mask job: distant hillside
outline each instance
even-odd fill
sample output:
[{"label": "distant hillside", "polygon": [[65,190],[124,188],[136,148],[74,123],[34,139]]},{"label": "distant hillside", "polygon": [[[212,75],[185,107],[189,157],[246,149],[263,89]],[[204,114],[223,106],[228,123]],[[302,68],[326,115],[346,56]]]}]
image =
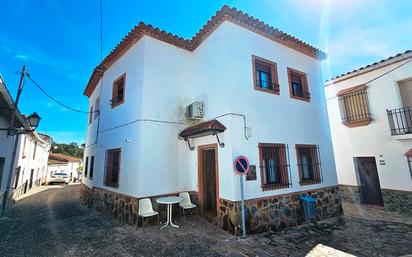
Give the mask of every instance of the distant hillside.
[{"label": "distant hillside", "polygon": [[53,143],[51,148],[51,152],[54,153],[61,153],[66,155],[75,156],[73,157],[83,158],[83,155],[84,149],[74,142],[73,142],[69,144],[61,143]]}]

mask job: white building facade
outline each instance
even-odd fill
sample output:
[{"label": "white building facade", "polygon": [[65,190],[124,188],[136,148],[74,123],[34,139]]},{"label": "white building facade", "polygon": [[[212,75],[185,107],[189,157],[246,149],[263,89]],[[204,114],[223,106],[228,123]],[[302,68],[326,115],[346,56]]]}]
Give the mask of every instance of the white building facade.
[{"label": "white building facade", "polygon": [[[44,183],[46,178],[48,156],[52,140],[49,136],[32,131],[18,136],[12,132],[14,128],[22,128],[27,131],[31,130],[25,116],[21,114],[19,110],[14,110],[14,102],[3,81],[0,76],[0,169],[0,197],[3,204],[5,201],[5,192],[8,191],[7,200],[11,199],[15,200],[33,188],[37,187]],[[15,149],[16,154],[13,162],[13,155]],[[14,147],[17,139],[16,150]],[[13,119],[15,124],[11,124]]]},{"label": "white building facade", "polygon": [[[82,194],[88,204],[130,223],[136,222],[137,199],[147,197],[153,198],[188,191],[199,206],[202,214],[218,224],[221,228],[237,233],[239,228],[240,177],[233,172],[233,162],[239,154],[248,157],[252,168],[244,183],[248,222],[248,230],[253,232],[281,228],[284,224],[302,222],[302,210],[299,198],[302,194],[309,194],[318,199],[318,218],[340,215],[341,207],[321,78],[320,62],[326,55],[318,50],[240,12],[224,6],[193,39],[187,41],[140,23],[94,71],[84,93],[89,97],[90,113],[85,152]],[[186,107],[193,102],[203,103],[203,118],[198,120],[187,119]],[[287,215],[279,214],[279,209]]]},{"label": "white building facade", "polygon": [[325,91],[333,142],[339,184],[345,201],[368,204],[381,205],[388,209],[408,213],[412,213],[412,54],[411,50],[337,77],[326,83]]},{"label": "white building facade", "polygon": [[70,179],[70,182],[76,182],[81,180],[82,166],[82,159],[75,157],[57,153],[51,153],[49,156],[47,172],[46,181],[49,184],[49,180],[53,174],[58,173],[66,173]]},{"label": "white building facade", "polygon": [[49,151],[51,146],[52,140],[49,136],[35,132],[24,134],[20,136],[19,144],[17,152],[16,161],[17,161],[13,176],[12,186],[13,190],[13,199],[16,199],[23,195],[32,189],[46,183]]}]

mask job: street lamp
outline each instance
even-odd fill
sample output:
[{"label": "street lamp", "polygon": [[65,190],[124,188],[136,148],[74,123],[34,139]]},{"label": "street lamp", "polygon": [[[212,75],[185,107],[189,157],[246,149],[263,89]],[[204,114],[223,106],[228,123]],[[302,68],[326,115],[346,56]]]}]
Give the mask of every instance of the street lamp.
[{"label": "street lamp", "polygon": [[41,118],[35,111],[33,114],[29,115],[27,119],[29,124],[31,128],[35,128],[34,129],[38,127],[39,122]]}]

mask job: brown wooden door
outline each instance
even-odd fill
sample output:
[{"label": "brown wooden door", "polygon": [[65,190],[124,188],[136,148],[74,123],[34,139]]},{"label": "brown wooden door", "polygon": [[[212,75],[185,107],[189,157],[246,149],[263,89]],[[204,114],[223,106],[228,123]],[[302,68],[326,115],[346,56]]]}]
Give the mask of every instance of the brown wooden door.
[{"label": "brown wooden door", "polygon": [[362,203],[367,204],[379,205],[383,206],[383,200],[382,198],[380,185],[375,158],[373,157],[357,157],[358,163],[358,167],[361,185]]},{"label": "brown wooden door", "polygon": [[209,220],[213,221],[217,215],[218,186],[217,183],[217,150],[214,146],[209,147],[205,146],[199,148],[199,202],[202,212]]}]

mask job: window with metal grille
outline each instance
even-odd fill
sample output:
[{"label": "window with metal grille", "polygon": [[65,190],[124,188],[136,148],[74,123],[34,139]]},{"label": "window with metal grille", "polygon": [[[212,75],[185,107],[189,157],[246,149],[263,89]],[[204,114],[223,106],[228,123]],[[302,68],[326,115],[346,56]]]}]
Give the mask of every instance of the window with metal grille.
[{"label": "window with metal grille", "polygon": [[91,156],[90,160],[90,164],[89,177],[91,179],[93,178],[94,166],[94,158],[96,157],[92,156]]},{"label": "window with metal grille", "polygon": [[89,157],[86,157],[85,162],[84,173],[84,177],[87,177],[88,173],[88,163]]},{"label": "window with metal grille", "polygon": [[111,107],[113,108],[123,103],[124,103],[125,94],[125,90],[126,74],[123,74],[117,79],[113,82],[112,95],[111,103]]},{"label": "window with metal grille", "polygon": [[412,154],[411,156],[407,156],[407,160],[410,174],[411,176],[411,180],[412,178]]},{"label": "window with metal grille", "polygon": [[319,149],[317,145],[296,145],[297,160],[297,164],[299,173],[299,181],[300,185],[304,185],[320,183],[323,181],[320,158]]},{"label": "window with metal grille", "polygon": [[308,86],[308,82],[306,73],[287,67],[289,83],[290,93],[291,98],[293,98],[306,101],[310,101],[310,95]]},{"label": "window with metal grille", "polygon": [[270,93],[279,94],[279,89],[277,71],[277,64],[268,60],[256,56],[252,56],[253,67],[254,87],[257,90],[266,92]]},{"label": "window with metal grille", "polygon": [[121,149],[119,148],[117,149],[111,149],[106,151],[106,166],[105,171],[106,169],[105,180],[105,185],[113,187],[118,187],[119,185],[119,177],[120,165]]},{"label": "window with metal grille", "polygon": [[292,185],[289,181],[290,174],[289,173],[289,161],[288,150],[287,145],[283,144],[274,144],[260,143],[259,146],[260,164],[261,186],[263,191],[282,188],[286,188]]},{"label": "window with metal grille", "polygon": [[371,120],[371,116],[369,108],[366,86],[362,85],[344,90],[339,92],[337,96],[338,96],[341,115],[342,123],[349,127],[365,126],[369,124]]}]

